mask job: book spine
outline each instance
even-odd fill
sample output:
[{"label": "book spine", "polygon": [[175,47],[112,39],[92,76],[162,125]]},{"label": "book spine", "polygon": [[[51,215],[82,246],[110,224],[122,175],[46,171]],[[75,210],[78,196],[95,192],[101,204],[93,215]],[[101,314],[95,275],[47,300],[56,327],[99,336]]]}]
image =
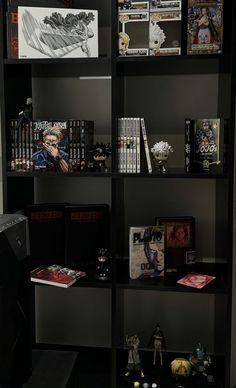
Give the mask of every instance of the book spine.
[{"label": "book spine", "polygon": [[12,6],[14,7],[9,7],[7,14],[6,12],[7,26],[7,52],[8,58],[17,59],[18,57],[18,16],[17,7]]},{"label": "book spine", "polygon": [[192,167],[191,163],[192,157],[192,153],[191,136],[192,129],[191,128],[192,120],[187,118],[186,120],[185,118],[185,172],[188,173],[192,171]]},{"label": "book spine", "polygon": [[148,173],[152,173],[152,167],[151,162],[149,149],[148,144],[147,134],[146,129],[144,118],[141,118],[140,121],[141,121],[142,135],[143,136],[144,146],[146,158],[148,170]]},{"label": "book spine", "polygon": [[137,153],[136,158],[137,156],[136,163],[137,163],[136,168],[136,172],[139,173],[140,173],[141,169],[141,160],[140,143],[140,118],[136,118],[136,131],[137,141],[136,139],[137,145]]}]

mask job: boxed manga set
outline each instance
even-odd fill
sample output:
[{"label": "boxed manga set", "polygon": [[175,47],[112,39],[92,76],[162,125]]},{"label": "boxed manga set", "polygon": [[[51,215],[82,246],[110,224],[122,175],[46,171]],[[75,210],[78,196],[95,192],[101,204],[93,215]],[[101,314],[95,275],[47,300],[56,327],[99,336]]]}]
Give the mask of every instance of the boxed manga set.
[{"label": "boxed manga set", "polygon": [[129,234],[129,266],[130,278],[134,279],[150,277],[160,277],[164,276],[164,228],[159,226],[140,226],[138,227],[130,227]]}]

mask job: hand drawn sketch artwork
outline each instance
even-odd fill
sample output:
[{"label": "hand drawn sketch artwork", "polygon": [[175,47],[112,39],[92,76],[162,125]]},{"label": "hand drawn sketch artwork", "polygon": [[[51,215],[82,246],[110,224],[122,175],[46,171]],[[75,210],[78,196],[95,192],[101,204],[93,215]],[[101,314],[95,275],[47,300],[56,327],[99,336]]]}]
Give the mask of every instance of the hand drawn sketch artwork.
[{"label": "hand drawn sketch artwork", "polygon": [[19,58],[69,58],[98,57],[98,11],[94,10],[87,10],[59,8],[23,7],[18,7],[18,14]]}]

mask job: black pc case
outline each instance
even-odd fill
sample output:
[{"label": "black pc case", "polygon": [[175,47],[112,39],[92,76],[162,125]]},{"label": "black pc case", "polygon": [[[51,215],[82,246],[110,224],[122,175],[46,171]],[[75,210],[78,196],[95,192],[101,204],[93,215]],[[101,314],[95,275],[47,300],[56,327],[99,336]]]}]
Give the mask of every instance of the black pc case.
[{"label": "black pc case", "polygon": [[5,214],[0,216],[0,387],[20,387],[23,383],[27,381],[31,373],[31,345],[29,315],[30,305],[29,293],[30,277],[28,262],[29,253],[28,248],[28,232],[27,219],[25,216],[14,214]]}]

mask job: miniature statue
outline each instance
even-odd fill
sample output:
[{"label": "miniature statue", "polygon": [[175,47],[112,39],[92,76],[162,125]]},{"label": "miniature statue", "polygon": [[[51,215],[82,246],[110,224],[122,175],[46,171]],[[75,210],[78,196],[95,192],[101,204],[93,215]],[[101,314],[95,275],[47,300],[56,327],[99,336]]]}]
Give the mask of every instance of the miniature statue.
[{"label": "miniature statue", "polygon": [[18,128],[20,128],[23,122],[28,122],[31,118],[32,120],[33,109],[32,98],[28,97],[26,100],[26,102],[25,109],[23,111],[19,112],[18,116],[19,116]]},{"label": "miniature statue", "polygon": [[97,259],[98,261],[96,271],[96,278],[100,280],[106,280],[110,278],[110,267],[109,263],[108,250],[105,248],[99,248],[97,252],[98,256]]},{"label": "miniature statue", "polygon": [[152,345],[154,348],[154,352],[153,365],[156,365],[156,353],[159,352],[160,361],[160,365],[163,366],[163,361],[162,352],[164,348],[165,350],[165,338],[163,333],[160,328],[160,326],[161,325],[157,324],[153,332],[149,342],[149,345]]},{"label": "miniature statue", "polygon": [[172,373],[175,378],[176,382],[176,386],[180,388],[184,387],[185,383],[186,383],[191,371],[191,365],[189,361],[187,359],[183,358],[175,358],[171,363],[171,369]]},{"label": "miniature statue", "polygon": [[166,142],[161,141],[156,143],[155,143],[153,147],[152,146],[151,151],[153,154],[154,160],[156,164],[157,167],[161,173],[165,173],[166,171],[165,165],[168,159],[170,152],[173,152],[173,148]]},{"label": "miniature statue", "polygon": [[209,382],[214,382],[214,377],[211,375],[207,373],[207,372],[211,365],[211,358],[210,356],[206,354],[206,349],[202,346],[203,345],[199,342],[195,347],[192,354],[190,355],[189,360],[192,366],[192,375],[194,376],[198,374],[202,374],[207,380]]},{"label": "miniature statue", "polygon": [[129,376],[131,372],[134,372],[139,371],[140,373],[140,377],[144,379],[144,374],[141,366],[139,353],[138,349],[140,341],[138,335],[134,334],[129,336],[127,334],[126,338],[126,342],[129,349],[128,355],[128,359],[127,368],[126,366],[127,371],[124,376]]},{"label": "miniature statue", "polygon": [[92,153],[93,159],[95,163],[94,164],[95,171],[104,172],[102,171],[107,172],[107,169],[105,161],[110,156],[111,152],[111,146],[109,143],[107,144],[97,142],[96,144],[92,146],[90,151],[88,152]]}]

